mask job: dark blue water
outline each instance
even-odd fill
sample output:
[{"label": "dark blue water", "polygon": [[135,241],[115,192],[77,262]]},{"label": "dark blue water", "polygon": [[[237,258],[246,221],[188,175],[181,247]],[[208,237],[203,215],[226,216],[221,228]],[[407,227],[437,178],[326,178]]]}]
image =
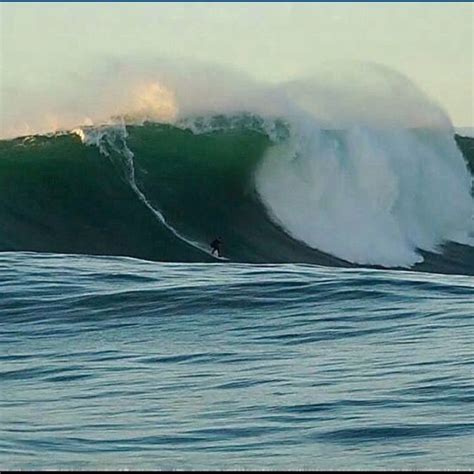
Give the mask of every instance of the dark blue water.
[{"label": "dark blue water", "polygon": [[472,469],[474,465],[474,277],[388,271],[333,269],[306,265],[162,264],[123,258],[73,256],[26,253],[0,253],[0,469],[422,469]]}]

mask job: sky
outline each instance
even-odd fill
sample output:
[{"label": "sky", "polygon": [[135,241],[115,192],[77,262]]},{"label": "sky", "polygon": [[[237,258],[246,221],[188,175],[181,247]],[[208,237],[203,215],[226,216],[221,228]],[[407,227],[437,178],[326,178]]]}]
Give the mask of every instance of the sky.
[{"label": "sky", "polygon": [[445,109],[456,127],[474,127],[474,3],[167,3],[6,3],[0,4],[0,86],[5,90],[12,88],[30,94],[45,88],[62,88],[72,73],[80,74],[106,58],[149,57],[188,58],[225,65],[242,71],[261,81],[281,82],[314,73],[324,61],[341,60],[371,61],[392,68],[410,78],[429,96]]}]

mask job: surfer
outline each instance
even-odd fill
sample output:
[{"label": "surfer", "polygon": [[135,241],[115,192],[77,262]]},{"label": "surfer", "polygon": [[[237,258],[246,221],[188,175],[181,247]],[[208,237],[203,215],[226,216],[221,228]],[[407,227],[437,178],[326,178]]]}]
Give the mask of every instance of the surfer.
[{"label": "surfer", "polygon": [[212,241],[210,245],[211,249],[211,254],[217,256],[217,257],[221,257],[220,245],[221,246],[223,242],[223,241],[219,236],[218,238]]}]

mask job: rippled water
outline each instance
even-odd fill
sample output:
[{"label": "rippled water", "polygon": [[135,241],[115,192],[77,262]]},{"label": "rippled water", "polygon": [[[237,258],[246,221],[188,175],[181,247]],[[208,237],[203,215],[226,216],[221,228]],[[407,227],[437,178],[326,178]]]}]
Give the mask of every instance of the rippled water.
[{"label": "rippled water", "polygon": [[474,277],[390,271],[333,269],[304,265],[194,264],[162,264],[122,258],[10,253],[0,254],[0,469],[253,469],[472,469],[474,465],[474,348]]}]

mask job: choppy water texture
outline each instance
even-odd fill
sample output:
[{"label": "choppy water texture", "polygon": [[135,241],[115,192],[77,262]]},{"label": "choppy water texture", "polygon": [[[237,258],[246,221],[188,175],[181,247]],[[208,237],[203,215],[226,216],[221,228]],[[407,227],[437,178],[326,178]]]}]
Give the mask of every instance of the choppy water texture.
[{"label": "choppy water texture", "polygon": [[267,265],[203,263],[153,263],[128,258],[12,253],[0,253],[0,371],[0,468],[5,469],[133,469],[284,469],[472,469],[474,456],[473,313],[474,277],[377,270],[327,268],[294,264]]}]

